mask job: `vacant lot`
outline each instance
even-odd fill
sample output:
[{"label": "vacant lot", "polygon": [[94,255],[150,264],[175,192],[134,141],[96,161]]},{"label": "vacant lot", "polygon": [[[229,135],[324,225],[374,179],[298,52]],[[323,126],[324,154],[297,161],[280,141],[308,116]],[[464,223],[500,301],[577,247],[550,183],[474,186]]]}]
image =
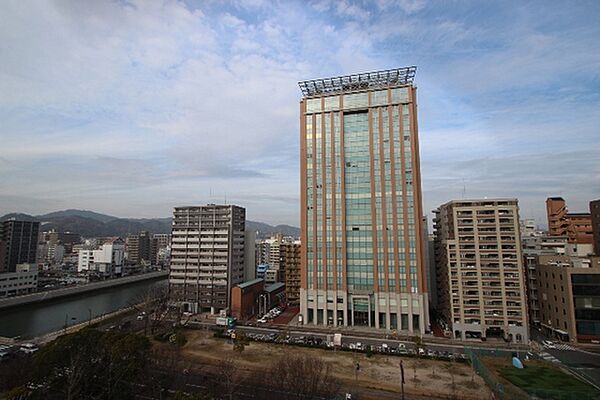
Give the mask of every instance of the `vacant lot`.
[{"label": "vacant lot", "polygon": [[592,387],[581,381],[571,375],[564,372],[552,364],[542,361],[526,361],[524,369],[518,369],[513,367],[509,358],[500,358],[494,359],[486,358],[485,363],[493,368],[497,374],[511,383],[530,394],[544,399],[565,400],[575,400],[600,399],[600,393]]},{"label": "vacant lot", "polygon": [[[473,372],[469,365],[449,362],[391,356],[377,355],[367,358],[365,354],[327,351],[293,346],[251,342],[241,353],[233,351],[233,345],[226,340],[214,338],[211,332],[191,330],[185,332],[188,342],[182,350],[183,357],[192,362],[192,366],[216,365],[223,359],[233,359],[237,367],[248,372],[268,368],[273,361],[292,352],[296,354],[306,354],[318,357],[328,363],[334,374],[342,382],[342,388],[355,390],[360,388],[387,392],[386,397],[400,392],[400,360],[403,359],[405,374],[405,392],[434,399],[457,398],[468,400],[473,399],[490,399],[490,393],[482,379]],[[356,372],[356,362],[361,368]],[[370,397],[363,394],[362,398]]]}]

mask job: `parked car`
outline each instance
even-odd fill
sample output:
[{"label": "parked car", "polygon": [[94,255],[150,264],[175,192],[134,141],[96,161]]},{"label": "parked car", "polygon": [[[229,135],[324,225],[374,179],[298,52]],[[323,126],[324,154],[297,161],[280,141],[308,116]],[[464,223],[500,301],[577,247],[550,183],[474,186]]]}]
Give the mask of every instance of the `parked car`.
[{"label": "parked car", "polygon": [[556,348],[555,344],[551,341],[547,340],[545,340],[541,343],[545,346],[543,347],[554,349]]},{"label": "parked car", "polygon": [[10,357],[10,353],[6,351],[0,351],[0,362],[2,362],[7,361]]},{"label": "parked car", "polygon": [[423,348],[419,347],[418,350],[418,354],[419,356],[423,356],[427,353],[426,352]]},{"label": "parked car", "polygon": [[21,345],[20,350],[22,352],[28,354],[32,354],[38,351],[39,350],[38,346],[32,343],[25,343]]}]

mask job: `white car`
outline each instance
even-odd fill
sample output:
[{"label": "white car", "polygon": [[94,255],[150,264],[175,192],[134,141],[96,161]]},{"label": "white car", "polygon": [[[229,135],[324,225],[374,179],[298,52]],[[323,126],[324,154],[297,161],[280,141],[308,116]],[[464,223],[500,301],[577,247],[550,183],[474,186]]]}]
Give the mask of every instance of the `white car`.
[{"label": "white car", "polygon": [[259,319],[256,321],[259,323],[266,323],[267,321],[268,320],[264,317]]},{"label": "white car", "polygon": [[551,341],[547,340],[543,340],[542,343],[546,348],[552,348],[552,349],[556,348],[555,344]]},{"label": "white car", "polygon": [[20,350],[21,351],[24,353],[28,354],[32,354],[38,351],[39,349],[35,344],[31,343],[26,343],[21,345]]}]

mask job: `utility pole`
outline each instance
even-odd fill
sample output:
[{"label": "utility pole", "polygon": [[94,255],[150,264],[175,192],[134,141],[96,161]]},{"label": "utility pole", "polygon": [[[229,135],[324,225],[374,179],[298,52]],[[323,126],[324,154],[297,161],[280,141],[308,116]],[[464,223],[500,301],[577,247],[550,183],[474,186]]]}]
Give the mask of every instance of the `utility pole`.
[{"label": "utility pole", "polygon": [[401,377],[401,399],[404,400],[405,400],[404,389],[405,378],[404,377],[404,371],[403,362],[401,359],[400,363]]}]

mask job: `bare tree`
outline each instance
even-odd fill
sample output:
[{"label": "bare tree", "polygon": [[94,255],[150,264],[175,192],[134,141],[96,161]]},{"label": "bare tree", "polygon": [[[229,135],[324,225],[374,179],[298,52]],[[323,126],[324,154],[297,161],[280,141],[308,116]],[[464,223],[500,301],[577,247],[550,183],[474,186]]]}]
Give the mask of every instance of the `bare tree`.
[{"label": "bare tree", "polygon": [[168,304],[169,300],[168,291],[165,286],[152,286],[134,301],[133,307],[144,316],[144,334],[148,334],[148,328],[150,328],[150,334],[154,334],[156,327],[159,326],[166,317],[169,309]]},{"label": "bare tree", "polygon": [[225,359],[222,359],[217,366],[216,373],[216,378],[218,379],[219,385],[222,391],[226,395],[229,400],[233,400],[236,392],[238,391],[239,387],[244,381],[243,370],[242,372],[233,359],[229,358]]},{"label": "bare tree", "polygon": [[278,399],[287,400],[311,400],[319,397],[332,398],[339,392],[339,384],[333,376],[329,365],[316,357],[305,355],[289,355],[281,358],[273,363],[265,375],[265,384],[271,388],[285,388],[285,392],[276,394]]}]

